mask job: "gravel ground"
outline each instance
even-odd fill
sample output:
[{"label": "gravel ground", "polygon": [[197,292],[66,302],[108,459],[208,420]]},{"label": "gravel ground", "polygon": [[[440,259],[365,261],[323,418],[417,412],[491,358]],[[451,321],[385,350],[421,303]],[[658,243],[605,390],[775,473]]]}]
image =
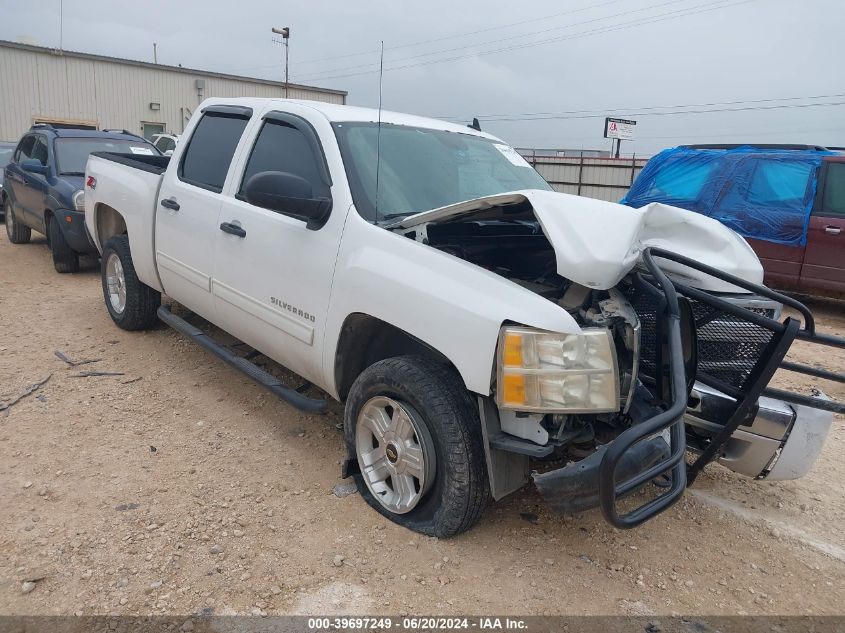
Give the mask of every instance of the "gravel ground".
[{"label": "gravel ground", "polygon": [[[281,614],[286,613],[435,614],[845,614],[845,500],[845,420],[838,416],[821,459],[807,478],[793,482],[754,482],[712,464],[678,505],[640,529],[622,532],[606,525],[597,511],[566,518],[550,514],[530,489],[489,507],[476,529],[452,540],[427,539],[392,524],[369,509],[357,494],[335,496],[343,450],[338,404],[325,417],[300,414],[169,329],[127,334],[112,324],[103,305],[96,262],[77,275],[56,275],[43,240],[21,247],[0,238],[0,402],[14,398],[38,380],[50,379],[0,417],[0,614]],[[814,301],[821,330],[845,335],[845,311],[840,303]],[[793,357],[842,369],[844,355],[801,346]],[[100,360],[72,368],[53,354],[57,349],[73,360]],[[122,372],[119,376],[77,377],[85,371]],[[844,399],[845,388],[826,389]],[[791,382],[806,389],[814,381]]]}]

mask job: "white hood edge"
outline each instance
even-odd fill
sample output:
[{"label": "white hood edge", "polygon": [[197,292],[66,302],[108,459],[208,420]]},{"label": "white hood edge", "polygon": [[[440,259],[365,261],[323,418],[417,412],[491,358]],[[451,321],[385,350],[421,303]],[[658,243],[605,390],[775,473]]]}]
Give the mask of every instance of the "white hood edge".
[{"label": "white hood edge", "polygon": [[[558,274],[576,283],[595,289],[608,289],[614,287],[634,268],[641,263],[641,252],[648,247],[656,247],[679,254],[755,284],[763,284],[763,270],[757,256],[742,237],[716,220],[690,211],[655,202],[638,209],[614,203],[545,190],[524,190],[484,197],[412,215],[387,226],[388,229],[406,228],[474,213],[495,207],[521,203],[527,200],[555,252]],[[720,292],[746,292],[742,289],[670,260],[661,260],[660,267],[678,281],[704,290]]]}]

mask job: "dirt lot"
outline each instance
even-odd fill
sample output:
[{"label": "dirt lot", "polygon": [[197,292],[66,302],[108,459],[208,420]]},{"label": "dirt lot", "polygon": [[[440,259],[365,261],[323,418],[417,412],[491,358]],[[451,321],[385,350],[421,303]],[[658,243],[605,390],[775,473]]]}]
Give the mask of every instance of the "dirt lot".
[{"label": "dirt lot", "polygon": [[[356,493],[341,499],[333,494],[343,453],[339,405],[326,416],[302,415],[165,327],[146,333],[126,333],[113,326],[104,308],[96,262],[77,275],[56,275],[43,239],[30,246],[12,246],[3,237],[0,246],[0,403],[12,399],[38,380],[50,380],[0,417],[0,613],[5,614],[211,614],[257,613],[482,614],[828,614],[845,612],[845,419],[837,418],[820,462],[805,480],[781,483],[754,483],[713,464],[675,508],[634,532],[610,528],[596,511],[569,519],[550,514],[530,489],[492,506],[471,533],[446,541],[422,537],[393,525],[369,509]],[[841,304],[814,302],[823,331],[845,335],[845,309]],[[795,355],[841,369],[845,356],[801,347]],[[102,359],[88,365],[70,368],[53,354],[58,349],[74,360]],[[75,377],[84,370],[123,372],[122,376]],[[825,389],[843,399],[845,389]]]}]

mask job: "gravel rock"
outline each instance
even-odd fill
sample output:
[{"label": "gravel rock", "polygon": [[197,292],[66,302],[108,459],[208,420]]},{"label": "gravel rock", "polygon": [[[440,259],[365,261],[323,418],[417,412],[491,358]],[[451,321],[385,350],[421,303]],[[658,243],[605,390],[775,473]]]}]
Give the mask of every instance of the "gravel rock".
[{"label": "gravel rock", "polygon": [[223,547],[217,544],[211,546],[209,550],[210,553],[215,555],[220,554],[224,551]]},{"label": "gravel rock", "polygon": [[335,485],[332,491],[335,496],[339,498],[343,498],[349,496],[358,492],[357,485],[353,482],[348,483],[342,483]]},{"label": "gravel rock", "polygon": [[21,594],[27,594],[31,592],[35,589],[36,585],[34,582],[26,581],[21,584]]},{"label": "gravel rock", "polygon": [[343,566],[345,560],[343,556],[339,554],[335,555],[332,562],[335,567],[339,567]]}]

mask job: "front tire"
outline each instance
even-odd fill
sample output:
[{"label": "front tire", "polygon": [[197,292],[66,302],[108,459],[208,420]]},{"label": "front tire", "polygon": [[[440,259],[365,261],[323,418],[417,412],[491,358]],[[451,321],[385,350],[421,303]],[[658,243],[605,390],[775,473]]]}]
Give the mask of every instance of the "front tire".
[{"label": "front tire", "polygon": [[142,283],[137,276],[131,256],[128,237],[124,234],[110,238],[104,245],[101,262],[101,277],[105,303],[111,317],[118,327],[130,331],[148,329],[157,322],[157,310],[161,303],[161,296],[159,292]]},{"label": "front tire", "polygon": [[446,364],[422,357],[404,356],[379,361],[365,370],[354,382],[346,403],[344,425],[348,451],[357,457],[360,472],[353,474],[362,497],[371,507],[395,523],[426,535],[447,538],[466,531],[477,522],[488,501],[489,489],[478,410],[459,375]]},{"label": "front tire", "polygon": [[14,244],[21,244],[28,243],[31,238],[31,228],[18,222],[15,216],[11,201],[7,199],[4,206],[5,224],[7,235],[10,242]]},{"label": "front tire", "polygon": [[55,269],[58,273],[75,273],[79,271],[79,256],[68,244],[61,230],[58,220],[54,217],[49,217],[47,226],[49,243],[51,249],[53,262]]}]

